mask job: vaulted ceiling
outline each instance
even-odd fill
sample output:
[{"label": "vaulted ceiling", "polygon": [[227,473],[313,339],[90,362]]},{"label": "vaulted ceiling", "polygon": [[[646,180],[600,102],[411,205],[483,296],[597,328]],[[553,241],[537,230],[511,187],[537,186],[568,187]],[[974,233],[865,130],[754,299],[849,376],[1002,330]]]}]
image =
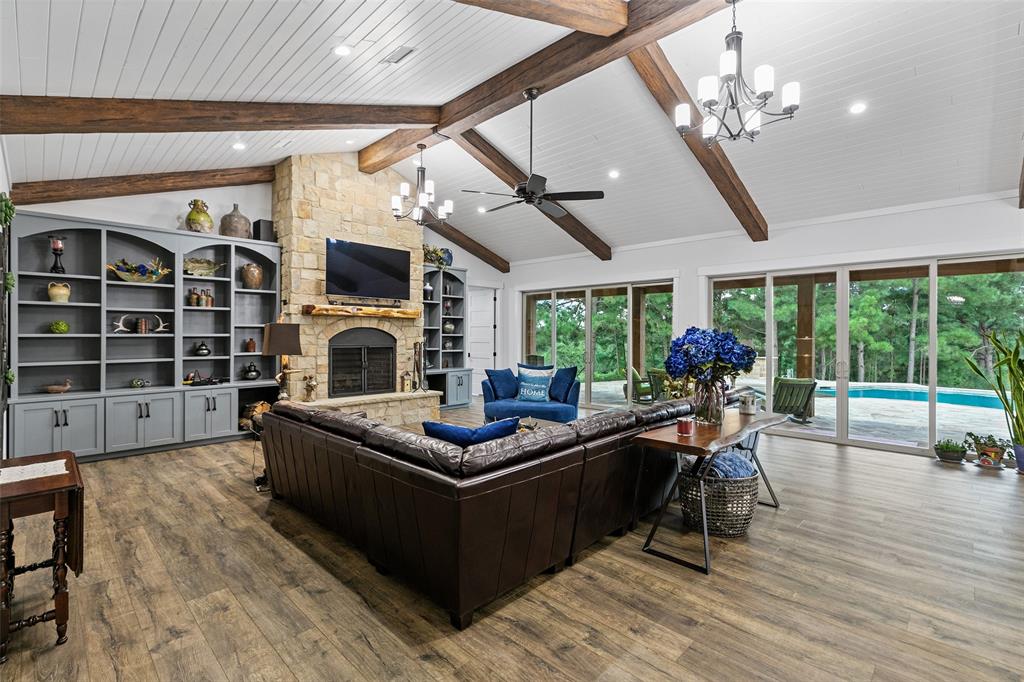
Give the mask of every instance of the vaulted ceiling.
[{"label": "vaulted ceiling", "polygon": [[[746,0],[739,5],[745,65],[774,64],[777,81],[800,80],[804,96],[796,119],[768,127],[755,143],[726,143],[724,149],[770,225],[1018,188],[1024,142],[1024,4],[1016,2],[809,2]],[[363,104],[442,104],[571,32],[566,28],[444,0],[333,0],[298,2],[199,0],[0,0],[0,94]],[[612,248],[711,233],[744,234],[741,226],[627,60],[620,59],[544,94],[536,103],[534,171],[548,177],[551,191],[602,189],[606,200],[566,204],[573,214]],[[390,133],[386,129],[309,131],[5,135],[2,139],[12,182],[262,165],[296,153],[356,151]],[[461,188],[504,191],[508,188],[451,140],[428,148],[424,161],[441,197],[455,199],[457,228],[511,261],[580,252],[583,247],[531,207],[516,206],[494,214],[478,215],[477,206],[496,206],[500,199],[461,194]],[[729,13],[720,12],[659,41],[670,62],[692,93],[700,76],[715,72]],[[480,124],[476,130],[524,171],[529,165],[527,110],[524,104]],[[398,65],[380,63],[383,57],[402,44],[415,50]],[[411,179],[416,164],[407,158],[394,168]],[[847,112],[854,100],[868,104],[862,115]],[[343,43],[353,49],[349,56],[337,57],[332,49]],[[230,146],[239,140],[247,145],[241,153]]]}]

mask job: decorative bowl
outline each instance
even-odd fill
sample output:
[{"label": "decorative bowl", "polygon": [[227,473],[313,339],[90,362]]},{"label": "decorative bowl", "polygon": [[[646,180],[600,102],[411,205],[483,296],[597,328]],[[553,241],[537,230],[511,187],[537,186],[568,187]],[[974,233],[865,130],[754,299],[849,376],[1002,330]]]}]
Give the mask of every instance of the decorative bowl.
[{"label": "decorative bowl", "polygon": [[71,378],[67,378],[64,384],[46,385],[44,387],[48,394],[60,394],[69,391],[72,386]]},{"label": "decorative bowl", "polygon": [[164,267],[158,258],[154,259],[148,263],[132,264],[122,258],[112,264],[107,264],[106,268],[126,282],[143,283],[155,283],[171,272],[171,268]]},{"label": "decorative bowl", "polygon": [[212,276],[219,268],[224,267],[227,263],[217,263],[211,259],[191,257],[183,259],[183,266],[186,273],[195,276],[200,276],[205,277]]}]

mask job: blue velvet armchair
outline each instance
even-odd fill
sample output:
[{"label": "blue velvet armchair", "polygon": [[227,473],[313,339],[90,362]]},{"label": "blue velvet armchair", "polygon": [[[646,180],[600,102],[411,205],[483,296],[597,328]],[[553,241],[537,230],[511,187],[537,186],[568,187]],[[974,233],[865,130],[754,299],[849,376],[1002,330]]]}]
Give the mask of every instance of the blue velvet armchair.
[{"label": "blue velvet armchair", "polygon": [[484,400],[484,413],[487,420],[492,421],[512,417],[531,417],[544,420],[565,423],[577,419],[580,387],[580,382],[575,380],[564,403],[551,399],[545,402],[522,401],[512,398],[498,400],[495,396],[494,389],[489,380],[483,380],[482,385]]}]

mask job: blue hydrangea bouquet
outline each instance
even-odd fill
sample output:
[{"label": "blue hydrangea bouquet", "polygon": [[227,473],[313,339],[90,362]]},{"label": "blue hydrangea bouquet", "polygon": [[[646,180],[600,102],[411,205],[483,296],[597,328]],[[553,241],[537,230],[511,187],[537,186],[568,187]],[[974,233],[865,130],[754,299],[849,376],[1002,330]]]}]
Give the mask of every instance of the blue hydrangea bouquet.
[{"label": "blue hydrangea bouquet", "polygon": [[674,379],[680,379],[693,383],[694,409],[697,420],[708,423],[721,423],[724,412],[724,402],[727,378],[733,378],[752,369],[756,356],[754,349],[738,341],[733,333],[695,327],[690,327],[679,337],[672,341],[670,353],[665,362],[665,370]]}]

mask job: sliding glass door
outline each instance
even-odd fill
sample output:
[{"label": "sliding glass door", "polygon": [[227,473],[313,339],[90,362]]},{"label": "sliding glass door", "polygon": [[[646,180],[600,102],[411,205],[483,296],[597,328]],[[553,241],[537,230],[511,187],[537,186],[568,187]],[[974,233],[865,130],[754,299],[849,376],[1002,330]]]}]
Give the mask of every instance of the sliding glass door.
[{"label": "sliding glass door", "polygon": [[[629,322],[628,287],[618,287],[595,288],[590,291],[589,315],[591,334],[591,349],[589,357],[587,383],[589,390],[589,403],[621,407],[627,405],[627,371],[629,363]],[[636,394],[642,388],[633,376],[633,390]]]}]

